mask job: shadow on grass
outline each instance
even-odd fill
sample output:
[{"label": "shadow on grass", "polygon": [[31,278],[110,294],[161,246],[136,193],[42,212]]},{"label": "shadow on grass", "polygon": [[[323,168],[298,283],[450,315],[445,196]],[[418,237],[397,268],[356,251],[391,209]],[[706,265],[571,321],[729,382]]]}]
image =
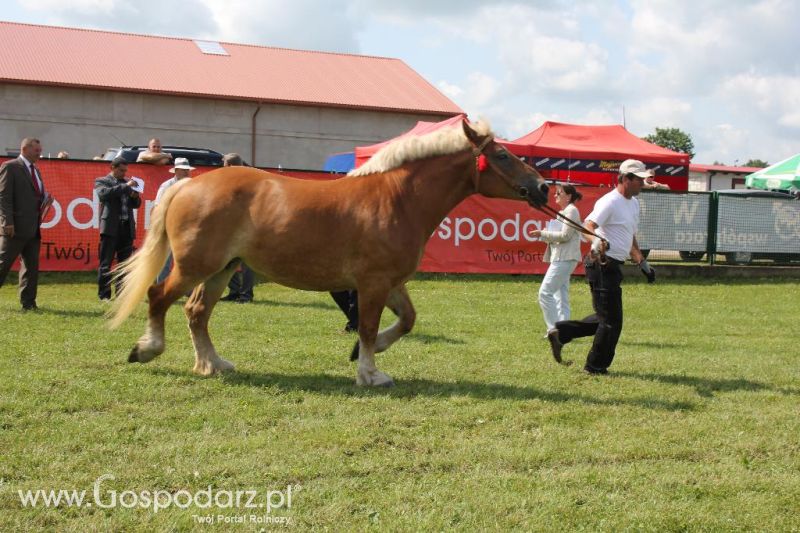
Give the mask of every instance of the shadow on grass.
[{"label": "shadow on grass", "polygon": [[36,313],[39,314],[52,315],[66,317],[84,317],[103,318],[106,310],[94,310],[56,309],[45,307],[39,307]]},{"label": "shadow on grass", "polygon": [[326,309],[330,310],[337,309],[334,305],[321,302],[304,302],[278,301],[258,298],[260,299],[254,299],[251,305],[258,305],[278,307],[307,308],[311,308]]},{"label": "shadow on grass", "polygon": [[407,342],[409,341],[416,342],[423,344],[432,344],[437,343],[457,345],[462,345],[467,344],[465,340],[448,337],[444,335],[436,335],[412,332],[402,338]]},{"label": "shadow on grass", "polygon": [[717,392],[750,391],[754,392],[763,391],[777,391],[785,394],[800,395],[799,389],[780,388],[767,384],[742,378],[730,379],[723,379],[703,378],[694,376],[646,373],[620,371],[615,373],[617,376],[677,385],[693,387],[699,396],[710,398]]},{"label": "shadow on grass", "polygon": [[[424,396],[435,398],[442,398],[463,396],[481,399],[536,400],[558,403],[575,402],[583,404],[609,406],[629,405],[634,407],[670,411],[694,410],[694,403],[666,401],[660,398],[618,399],[597,398],[581,394],[540,390],[535,388],[503,384],[466,381],[446,382],[417,378],[400,379],[394,388],[372,388],[358,387],[355,383],[355,378],[326,374],[308,374],[296,375],[272,373],[240,372],[222,374],[218,379],[232,386],[263,388],[278,388],[285,391],[298,391],[346,397],[369,397],[378,396],[402,399]],[[155,368],[151,371],[156,374],[187,377],[186,373],[164,368]],[[191,376],[198,380],[207,379],[197,376]]]},{"label": "shadow on grass", "polygon": [[626,341],[619,343],[622,344],[632,346],[636,346],[650,348],[676,348],[688,346],[687,343],[656,342],[651,341]]},{"label": "shadow on grass", "polygon": [[[680,276],[659,278],[657,285],[717,285],[721,284],[728,285],[796,285],[797,277],[791,277],[788,273],[783,277],[779,274],[774,274],[751,278],[727,277],[724,272],[719,271],[718,275],[713,274],[704,276],[688,274]],[[543,278],[543,274],[471,274],[449,273],[427,273],[417,272],[413,279],[417,281],[450,281],[469,282],[474,281],[481,282],[504,283],[509,282],[516,283],[533,279],[539,281]],[[647,284],[646,280],[642,275],[626,277],[625,284]],[[572,283],[584,283],[582,278],[577,276],[572,279]],[[654,268],[658,268],[658,263],[654,263]],[[746,269],[748,267],[733,267]],[[795,270],[800,267],[794,267]]]}]

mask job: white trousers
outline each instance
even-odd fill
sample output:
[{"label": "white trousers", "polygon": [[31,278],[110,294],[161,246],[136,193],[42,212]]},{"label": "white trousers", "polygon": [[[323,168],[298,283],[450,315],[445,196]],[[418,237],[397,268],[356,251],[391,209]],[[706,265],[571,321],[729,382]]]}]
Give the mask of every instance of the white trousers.
[{"label": "white trousers", "polygon": [[556,322],[570,319],[569,289],[570,276],[577,266],[578,261],[574,260],[558,261],[550,263],[539,290],[538,298],[548,332],[554,328]]}]

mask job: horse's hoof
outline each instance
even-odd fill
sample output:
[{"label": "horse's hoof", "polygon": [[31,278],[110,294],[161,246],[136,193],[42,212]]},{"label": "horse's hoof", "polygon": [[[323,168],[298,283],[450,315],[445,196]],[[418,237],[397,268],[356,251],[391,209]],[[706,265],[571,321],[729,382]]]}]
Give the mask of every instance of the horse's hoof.
[{"label": "horse's hoof", "polygon": [[359,356],[359,341],[356,341],[356,342],[350,355],[350,361],[354,361],[358,360]]},{"label": "horse's hoof", "polygon": [[134,347],[131,351],[128,357],[128,363],[134,363],[139,362],[139,351],[138,346],[134,346]]},{"label": "horse's hoof", "polygon": [[370,372],[358,373],[356,379],[356,384],[359,386],[378,387],[387,388],[396,385],[391,377],[377,370],[376,371]]},{"label": "horse's hoof", "polygon": [[196,362],[193,371],[196,374],[204,377],[208,377],[221,374],[235,371],[235,365],[228,361],[220,358],[220,359],[214,362]]}]

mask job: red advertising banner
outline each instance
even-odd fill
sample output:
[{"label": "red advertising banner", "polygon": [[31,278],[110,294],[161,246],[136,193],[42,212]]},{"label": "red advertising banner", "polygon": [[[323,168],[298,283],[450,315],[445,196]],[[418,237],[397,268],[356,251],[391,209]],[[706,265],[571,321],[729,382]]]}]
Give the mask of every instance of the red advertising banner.
[{"label": "red advertising banner", "polygon": [[[544,228],[550,218],[523,202],[491,199],[474,195],[457,206],[443,221],[428,241],[420,267],[420,271],[463,273],[544,273],[548,267],[542,260],[546,245],[530,236],[529,230]],[[40,160],[38,164],[48,190],[56,199],[43,221],[40,269],[44,271],[88,271],[97,269],[97,253],[99,242],[99,202],[93,188],[95,178],[106,175],[110,170],[109,161]],[[140,246],[148,227],[154,198],[161,183],[172,177],[168,167],[137,164],[130,164],[127,176],[141,178],[145,183],[141,207],[135,211],[137,226],[136,246]],[[584,199],[577,205],[583,217],[589,213],[597,198],[610,189],[604,188],[580,187]],[[297,171],[280,171],[285,175],[306,179],[335,179],[340,176],[323,172]],[[214,168],[202,167],[192,172],[195,177]]]}]

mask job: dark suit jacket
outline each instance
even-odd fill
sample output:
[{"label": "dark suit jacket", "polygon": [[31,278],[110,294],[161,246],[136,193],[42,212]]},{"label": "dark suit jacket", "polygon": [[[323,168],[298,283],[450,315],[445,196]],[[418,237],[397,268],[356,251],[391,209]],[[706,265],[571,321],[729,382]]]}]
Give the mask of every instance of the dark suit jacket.
[{"label": "dark suit jacket", "polygon": [[44,197],[45,192],[43,187],[42,197],[37,196],[30,174],[24,162],[21,158],[6,161],[0,168],[0,231],[2,231],[2,226],[13,225],[15,229],[15,239],[26,240],[39,235],[41,198]]},{"label": "dark suit jacket", "polygon": [[133,209],[141,206],[141,198],[138,194],[133,197],[129,196],[132,190],[124,181],[117,180],[112,174],[96,179],[94,187],[99,199],[101,209],[99,227],[101,235],[117,237],[119,233],[120,222],[119,218],[122,207],[122,197],[128,197],[128,202],[130,225],[131,239],[135,238],[135,220]]}]

